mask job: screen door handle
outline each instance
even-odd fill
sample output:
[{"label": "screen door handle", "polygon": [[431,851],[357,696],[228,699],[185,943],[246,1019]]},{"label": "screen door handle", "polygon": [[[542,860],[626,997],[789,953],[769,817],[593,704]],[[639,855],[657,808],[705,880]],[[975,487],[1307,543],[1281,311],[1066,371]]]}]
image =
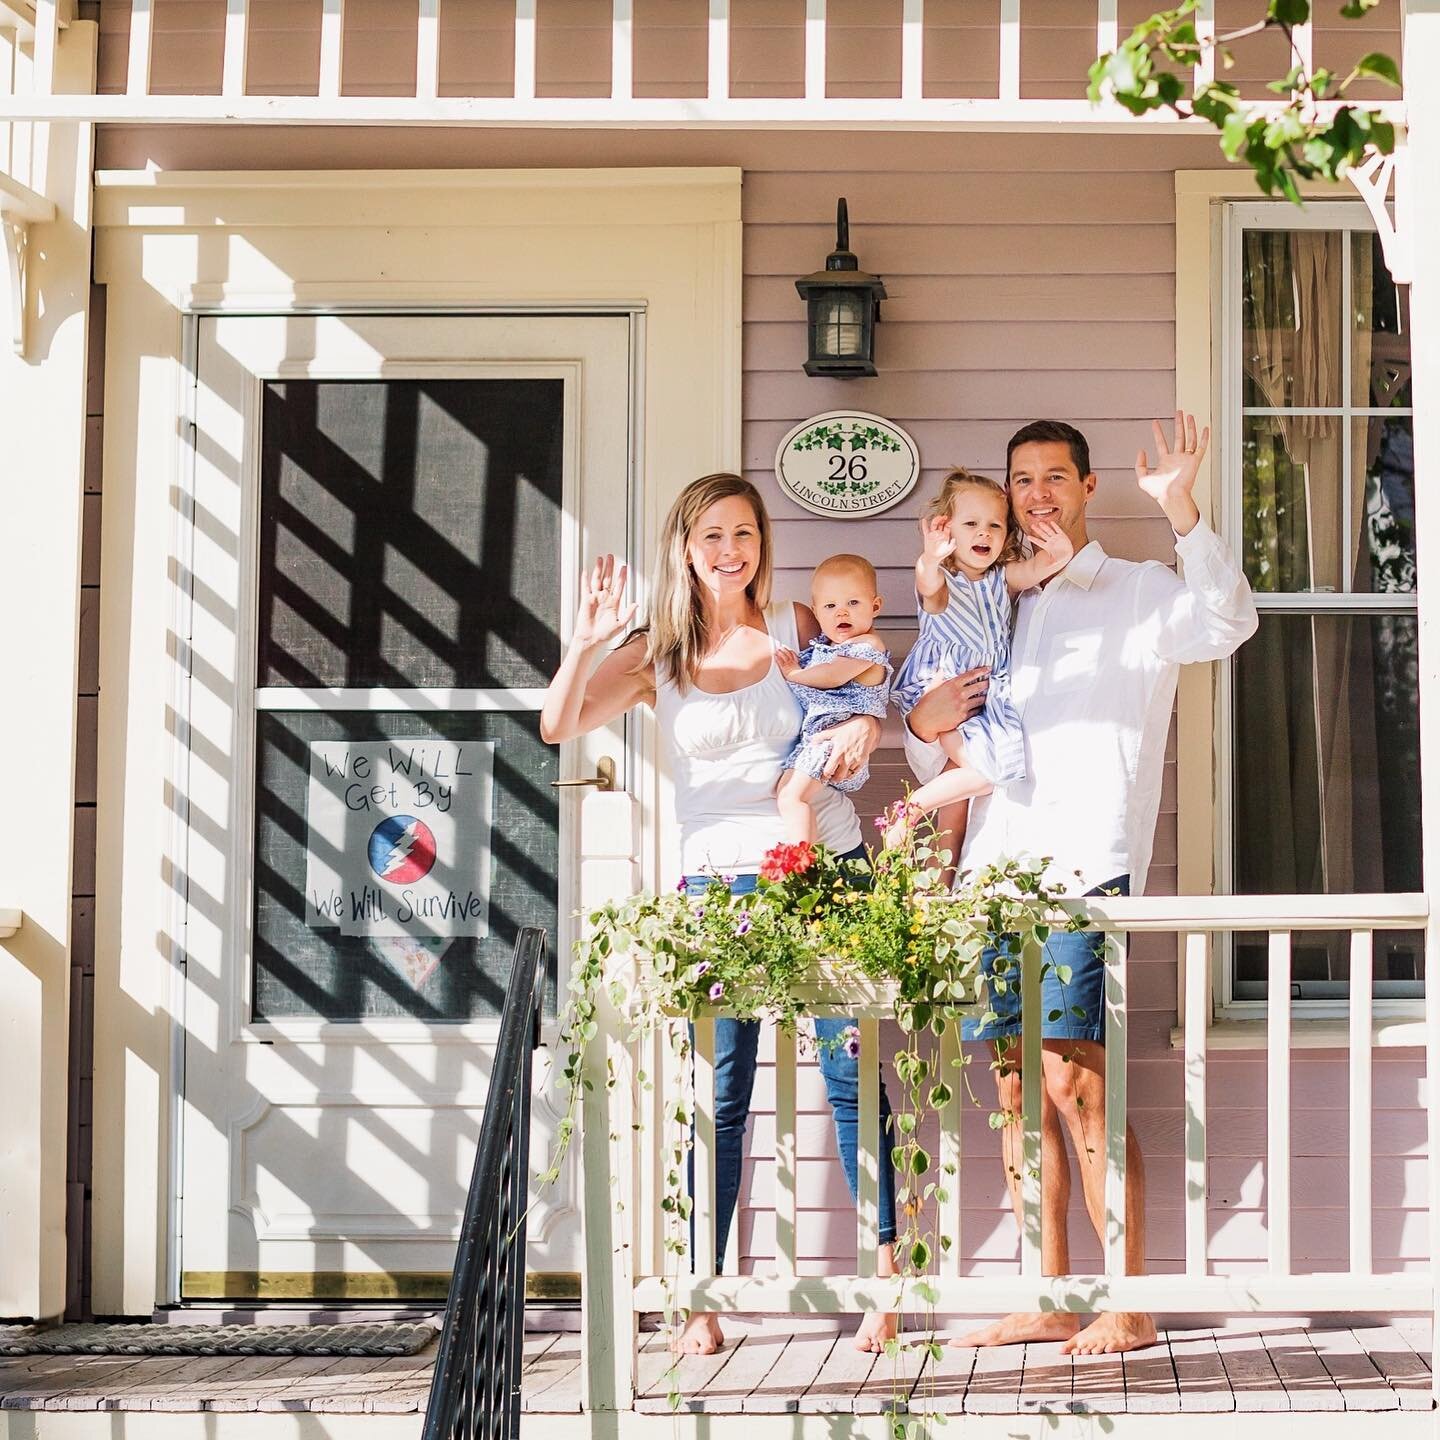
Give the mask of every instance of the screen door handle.
[{"label": "screen door handle", "polygon": [[549,782],[552,788],[561,788],[583,786],[592,786],[602,791],[611,791],[615,790],[616,768],[614,760],[608,756],[601,756],[596,764],[596,772],[595,776]]}]

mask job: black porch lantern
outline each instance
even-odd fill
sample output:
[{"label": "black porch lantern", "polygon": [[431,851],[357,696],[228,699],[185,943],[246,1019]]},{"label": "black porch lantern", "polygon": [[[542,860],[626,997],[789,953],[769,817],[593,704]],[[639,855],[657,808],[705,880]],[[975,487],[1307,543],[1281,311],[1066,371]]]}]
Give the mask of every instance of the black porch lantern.
[{"label": "black porch lantern", "polygon": [[837,206],[837,247],[827,258],[825,268],[795,281],[797,290],[808,306],[808,357],[803,370],[811,377],[859,378],[875,376],[874,353],[874,326],[879,317],[879,303],[886,293],[880,278],[860,270],[856,256],[849,250],[847,201],[840,197]]}]

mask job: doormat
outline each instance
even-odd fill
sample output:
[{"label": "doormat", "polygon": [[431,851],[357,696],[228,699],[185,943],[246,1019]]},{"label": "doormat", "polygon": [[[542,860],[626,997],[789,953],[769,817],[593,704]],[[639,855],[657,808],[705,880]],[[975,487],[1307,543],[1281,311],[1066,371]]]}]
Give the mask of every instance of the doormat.
[{"label": "doormat", "polygon": [[434,1326],[422,1323],[388,1323],[281,1326],[245,1325],[189,1326],[138,1324],[67,1324],[51,1327],[0,1325],[0,1355],[65,1354],[199,1356],[230,1355],[401,1356],[419,1353],[440,1333]]}]

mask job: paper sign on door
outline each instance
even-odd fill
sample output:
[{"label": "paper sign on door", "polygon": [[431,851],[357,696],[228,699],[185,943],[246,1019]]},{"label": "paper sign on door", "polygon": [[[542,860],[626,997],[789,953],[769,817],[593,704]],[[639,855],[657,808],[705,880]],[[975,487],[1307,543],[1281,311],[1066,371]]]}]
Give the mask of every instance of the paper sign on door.
[{"label": "paper sign on door", "polygon": [[494,741],[454,741],[428,737],[387,741],[327,741],[311,743],[307,811],[307,921],[314,927],[336,927],[345,935],[389,936],[484,937],[488,934],[493,800]]}]

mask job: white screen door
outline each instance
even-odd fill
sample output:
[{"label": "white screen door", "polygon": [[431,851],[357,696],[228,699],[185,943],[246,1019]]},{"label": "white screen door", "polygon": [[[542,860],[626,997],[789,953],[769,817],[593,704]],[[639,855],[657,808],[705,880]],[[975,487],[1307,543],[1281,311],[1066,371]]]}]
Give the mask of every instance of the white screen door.
[{"label": "white screen door", "polygon": [[[520,925],[543,924],[550,935],[552,1012],[571,941],[581,791],[552,789],[553,779],[591,774],[606,754],[625,769],[619,726],[558,752],[538,739],[538,703],[567,634],[582,555],[626,550],[631,405],[630,316],[290,316],[205,317],[198,325],[192,506],[174,558],[187,603],[179,655],[183,792],[183,1060],[179,1136],[176,1290],[180,1298],[417,1298],[444,1295],[479,1128],[510,954]],[[578,1186],[572,1170],[531,1213],[529,1269],[561,1277],[579,1270]],[[555,1119],[542,1063],[537,1085],[531,1171],[543,1168]]]}]

